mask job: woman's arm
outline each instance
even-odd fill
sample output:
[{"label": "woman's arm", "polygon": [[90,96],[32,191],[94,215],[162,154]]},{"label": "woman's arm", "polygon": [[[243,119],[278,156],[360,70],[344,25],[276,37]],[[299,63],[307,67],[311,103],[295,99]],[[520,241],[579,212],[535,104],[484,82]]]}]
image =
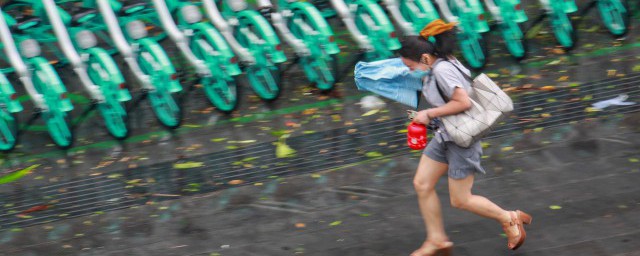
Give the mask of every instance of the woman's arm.
[{"label": "woman's arm", "polygon": [[458,87],[454,89],[454,92],[449,102],[442,106],[436,108],[432,108],[420,111],[416,115],[413,121],[419,123],[425,124],[425,125],[429,123],[431,119],[438,117],[446,116],[460,113],[465,111],[471,108],[471,102],[469,98],[468,93],[462,88]]}]

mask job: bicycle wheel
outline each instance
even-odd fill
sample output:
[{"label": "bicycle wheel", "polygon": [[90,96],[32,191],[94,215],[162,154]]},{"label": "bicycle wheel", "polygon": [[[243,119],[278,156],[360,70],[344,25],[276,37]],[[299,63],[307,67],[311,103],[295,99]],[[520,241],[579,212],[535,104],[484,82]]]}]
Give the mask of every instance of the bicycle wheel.
[{"label": "bicycle wheel", "polygon": [[0,151],[6,152],[11,150],[15,147],[17,143],[18,123],[14,115],[6,110],[3,107],[0,111]]},{"label": "bicycle wheel", "polygon": [[127,138],[129,134],[128,123],[128,116],[125,111],[123,107],[119,102],[110,101],[106,101],[99,104],[98,108],[105,122],[105,125],[110,135],[117,139],[121,140]]},{"label": "bicycle wheel", "polygon": [[[326,58],[319,57],[321,58],[306,57],[307,61],[303,62],[308,66],[304,69],[309,73],[313,74],[307,74],[308,78],[309,77],[314,79],[310,82],[313,82],[318,89],[323,92],[327,92],[331,91],[334,87],[335,79],[333,74],[330,69]],[[328,58],[332,58],[330,55]]]},{"label": "bicycle wheel", "polygon": [[73,134],[70,127],[69,123],[70,123],[65,112],[55,111],[48,111],[43,114],[46,124],[49,133],[54,142],[59,148],[63,149],[67,149],[72,146],[73,138]]},{"label": "bicycle wheel", "polygon": [[558,42],[561,46],[567,50],[572,49],[575,45],[576,40],[577,42],[577,34],[573,27],[572,23],[567,14],[563,11],[557,11],[552,14],[552,23],[554,34]]},{"label": "bicycle wheel", "polygon": [[[202,79],[203,88],[207,97],[212,104],[221,111],[227,113],[231,112],[237,108],[238,102],[238,90],[234,79],[227,75],[225,71],[218,72],[218,70],[214,70],[211,68],[213,72],[211,77],[207,77]],[[211,51],[213,48],[203,36],[192,37],[191,44],[191,48],[196,57],[204,61],[209,66],[216,63],[218,63],[222,60],[215,60],[216,57],[209,54],[207,49],[203,49],[203,47],[211,47]],[[200,45],[204,43],[207,46]]]},{"label": "bicycle wheel", "polygon": [[170,83],[174,81],[169,74],[164,74],[164,70],[155,70],[153,66],[154,64],[149,62],[146,58],[142,57],[146,52],[152,56],[154,55],[150,52],[144,50],[138,54],[138,62],[142,71],[152,79],[151,84],[155,86],[155,90],[148,92],[148,96],[154,113],[161,124],[167,128],[174,129],[180,126],[181,122],[182,113],[173,96],[169,91]]},{"label": "bicycle wheel", "polygon": [[509,21],[500,24],[501,32],[507,48],[511,55],[518,60],[521,60],[525,58],[527,52],[525,39],[520,26],[517,22]]},{"label": "bicycle wheel", "polygon": [[598,0],[597,4],[599,9],[602,20],[604,24],[612,35],[616,37],[621,37],[625,35],[628,31],[628,26],[630,23],[630,19],[631,17],[627,1],[619,0]]},{"label": "bicycle wheel", "polygon": [[471,35],[467,33],[458,33],[459,37],[462,54],[471,67],[475,69],[479,69],[483,68],[486,63],[487,55],[486,43],[485,43],[483,38],[479,35]]},{"label": "bicycle wheel", "polygon": [[59,148],[64,149],[70,148],[72,146],[73,136],[67,116],[67,113],[63,106],[63,101],[67,100],[64,92],[56,92],[56,87],[61,87],[57,89],[62,91],[64,88],[57,74],[53,68],[45,62],[34,66],[33,84],[37,91],[43,95],[48,109],[43,115],[49,134],[53,141]]},{"label": "bicycle wheel", "polygon": [[115,66],[115,62],[110,57],[101,59],[98,56],[91,54],[87,63],[88,68],[87,71],[89,76],[93,83],[99,86],[103,95],[105,98],[105,102],[103,102],[98,105],[98,109],[103,117],[106,127],[110,135],[117,139],[124,139],[128,136],[129,132],[127,121],[128,119],[127,114],[123,105],[118,98],[118,90],[120,90],[120,84],[113,84],[114,77],[122,76],[120,73],[114,74],[105,66],[110,64]]},{"label": "bicycle wheel", "polygon": [[278,75],[273,75],[279,70],[275,67],[259,66],[255,65],[250,67],[247,72],[247,76],[252,88],[257,95],[262,99],[266,101],[271,101],[275,100],[280,96],[281,90],[278,85],[276,78]]}]

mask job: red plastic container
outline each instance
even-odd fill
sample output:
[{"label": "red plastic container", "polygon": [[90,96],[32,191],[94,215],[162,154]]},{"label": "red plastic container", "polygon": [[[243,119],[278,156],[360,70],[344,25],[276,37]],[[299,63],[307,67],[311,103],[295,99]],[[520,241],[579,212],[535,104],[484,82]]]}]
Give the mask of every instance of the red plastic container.
[{"label": "red plastic container", "polygon": [[411,122],[407,128],[407,143],[410,148],[416,150],[424,149],[427,144],[427,129],[425,125],[413,122]]}]

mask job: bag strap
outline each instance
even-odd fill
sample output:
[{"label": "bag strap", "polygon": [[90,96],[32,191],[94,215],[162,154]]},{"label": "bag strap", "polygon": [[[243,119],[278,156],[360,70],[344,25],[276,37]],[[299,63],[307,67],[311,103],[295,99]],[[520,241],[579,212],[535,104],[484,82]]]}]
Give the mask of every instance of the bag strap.
[{"label": "bag strap", "polygon": [[448,62],[452,64],[466,79],[473,84],[473,78],[468,75],[464,72],[454,63],[448,60],[445,60]]},{"label": "bag strap", "polygon": [[[473,84],[473,78],[468,75],[459,68],[456,64],[452,62],[447,59],[446,61],[448,62],[456,68],[469,82]],[[450,101],[448,97],[446,97],[441,88],[436,78],[432,76],[432,78],[435,79],[436,86],[441,97],[445,102],[445,103]],[[435,70],[435,65],[434,68]]]}]

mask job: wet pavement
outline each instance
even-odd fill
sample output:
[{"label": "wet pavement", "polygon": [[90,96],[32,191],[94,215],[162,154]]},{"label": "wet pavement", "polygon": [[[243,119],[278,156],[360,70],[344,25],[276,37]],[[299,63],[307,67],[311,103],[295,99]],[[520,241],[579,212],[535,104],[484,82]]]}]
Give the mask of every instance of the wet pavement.
[{"label": "wet pavement", "polygon": [[[97,114],[76,122],[76,147],[66,151],[57,150],[37,124],[24,133],[16,151],[2,155],[3,175],[31,166],[36,169],[16,182],[0,185],[0,255],[407,255],[420,244],[424,236],[411,181],[419,155],[405,147],[405,106],[389,102],[383,111],[363,110],[357,102],[368,93],[357,91],[348,72],[333,93],[322,94],[306,82],[296,67],[284,74],[284,93],[276,102],[264,103],[254,96],[245,82],[240,109],[226,117],[208,104],[201,90],[186,94],[184,127],[169,132],[158,125],[145,102],[131,113],[133,135],[122,143],[109,138]],[[521,208],[531,212],[535,219],[528,242],[518,253],[525,255],[640,255],[638,211],[638,173],[639,105],[617,106],[594,112],[590,104],[626,93],[631,101],[640,102],[640,33],[636,28],[623,40],[613,40],[601,26],[595,9],[580,24],[580,44],[568,54],[554,46],[554,40],[546,27],[532,27],[529,59],[519,63],[507,56],[496,34],[491,35],[491,64],[484,70],[506,89],[516,102],[516,112],[486,140],[484,165],[490,172],[477,181],[476,190],[508,208]],[[506,255],[501,229],[493,222],[449,208],[444,181],[437,190],[442,198],[447,229],[456,245],[456,255]],[[89,103],[78,88],[71,88],[76,118]],[[347,71],[355,50],[346,46],[339,62]],[[74,85],[70,70],[63,68],[60,74],[67,84]],[[347,35],[338,31],[340,45],[352,45]],[[185,86],[193,77],[184,76]],[[290,153],[281,159],[278,152]],[[531,21],[536,11],[529,11]]]}]

